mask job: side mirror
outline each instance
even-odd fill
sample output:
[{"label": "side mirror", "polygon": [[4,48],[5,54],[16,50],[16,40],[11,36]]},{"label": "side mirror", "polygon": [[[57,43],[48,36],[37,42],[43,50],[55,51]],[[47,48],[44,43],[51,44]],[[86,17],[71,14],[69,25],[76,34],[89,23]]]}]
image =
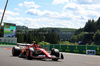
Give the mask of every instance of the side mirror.
[{"label": "side mirror", "polygon": [[47,50],[47,48],[44,49]]}]

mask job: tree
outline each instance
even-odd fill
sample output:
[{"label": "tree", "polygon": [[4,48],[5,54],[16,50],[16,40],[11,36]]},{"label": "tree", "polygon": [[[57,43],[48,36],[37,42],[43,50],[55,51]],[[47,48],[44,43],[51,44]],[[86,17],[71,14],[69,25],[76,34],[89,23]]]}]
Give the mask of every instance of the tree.
[{"label": "tree", "polygon": [[77,42],[78,40],[77,35],[73,35],[71,38],[72,43],[73,42]]},{"label": "tree", "polygon": [[84,28],[85,33],[86,32],[94,32],[95,30],[95,24],[93,19],[92,21],[90,20],[89,19]]},{"label": "tree", "polygon": [[[99,35],[99,31],[96,30],[100,30],[100,16],[97,21],[94,21],[94,19],[91,20],[87,20],[89,21],[85,24],[84,28],[81,28],[75,31],[74,35],[71,37],[71,39],[73,42],[77,41],[81,41],[80,40],[84,43],[83,44],[89,43],[87,44],[91,44],[94,40],[95,43],[99,44],[100,41],[99,38],[100,40]],[[93,36],[94,36],[94,37],[93,38]]]},{"label": "tree", "polygon": [[100,30],[97,30],[97,31],[94,35],[93,37],[94,41],[97,45],[100,45]]},{"label": "tree", "polygon": [[3,37],[4,35],[4,31],[3,26],[1,26],[0,33],[0,37]]},{"label": "tree", "polygon": [[98,30],[99,29],[100,31],[100,16],[96,22],[96,30]]},{"label": "tree", "polygon": [[17,42],[20,43],[24,43],[24,35],[22,34],[18,34],[16,35],[17,39]]},{"label": "tree", "polygon": [[84,39],[84,44],[89,43],[90,45],[93,40],[93,37],[92,37],[94,34],[96,30],[96,22],[95,24],[94,20],[88,20],[88,21],[85,26],[84,28],[84,32],[88,33],[83,36],[85,36]]},{"label": "tree", "polygon": [[51,42],[50,43],[54,44],[58,44],[60,40],[58,36],[55,31],[56,30],[52,30],[51,33]]},{"label": "tree", "polygon": [[78,41],[84,41],[84,38],[85,32],[81,32],[81,33],[77,35]]},{"label": "tree", "polygon": [[74,34],[75,35],[77,35],[81,33],[82,31],[83,33],[83,28],[79,28],[81,29],[76,30]]},{"label": "tree", "polygon": [[52,41],[51,36],[51,32],[49,30],[48,33],[46,35],[46,42],[47,42],[51,43],[51,39]]}]

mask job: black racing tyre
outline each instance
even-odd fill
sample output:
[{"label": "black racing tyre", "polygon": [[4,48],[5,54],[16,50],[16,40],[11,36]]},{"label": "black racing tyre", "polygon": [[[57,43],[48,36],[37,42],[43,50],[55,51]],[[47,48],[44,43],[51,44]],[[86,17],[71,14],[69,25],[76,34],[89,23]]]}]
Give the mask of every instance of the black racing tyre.
[{"label": "black racing tyre", "polygon": [[28,60],[32,60],[32,57],[30,53],[31,53],[30,49],[27,49],[26,53],[26,57]]},{"label": "black racing tyre", "polygon": [[59,51],[56,49],[57,50],[53,49],[51,51],[51,55],[56,55],[54,56],[58,57],[58,59],[51,59],[54,61],[58,61],[59,58]]},{"label": "black racing tyre", "polygon": [[[54,55],[59,58],[59,52],[55,52]],[[58,59],[51,59],[54,61],[58,61]]]},{"label": "black racing tyre", "polygon": [[62,53],[61,54],[61,59],[64,59],[64,57]]},{"label": "black racing tyre", "polygon": [[16,47],[13,47],[12,50],[12,55],[15,56],[19,56],[20,52],[20,49],[16,49]]},{"label": "black racing tyre", "polygon": [[54,61],[58,61],[58,59],[51,59]]}]

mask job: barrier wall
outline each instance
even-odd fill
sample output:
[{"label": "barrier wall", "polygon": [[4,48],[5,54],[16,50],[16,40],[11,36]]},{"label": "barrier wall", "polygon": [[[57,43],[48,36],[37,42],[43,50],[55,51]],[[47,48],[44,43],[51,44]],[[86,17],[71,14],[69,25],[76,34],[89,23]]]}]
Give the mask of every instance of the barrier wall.
[{"label": "barrier wall", "polygon": [[17,43],[10,43],[4,42],[0,42],[0,45],[17,45]]},{"label": "barrier wall", "polygon": [[[47,48],[47,50],[51,50],[53,48],[59,49],[59,51],[63,52],[76,53],[86,54],[86,50],[96,50],[96,54],[99,55],[100,55],[100,46],[95,46],[81,45],[60,45],[52,44],[54,45],[50,44],[52,45],[41,45],[42,48]],[[16,43],[12,43],[0,42],[0,45],[16,45]]]},{"label": "barrier wall", "polygon": [[46,47],[48,51],[49,49],[50,51],[50,45],[41,45],[41,47],[45,49]]},{"label": "barrier wall", "polygon": [[100,55],[100,46],[94,46],[80,45],[41,45],[42,48],[46,48],[45,47],[49,49],[47,50],[51,50],[53,48],[59,49],[59,51],[64,52],[77,53],[86,54],[86,50],[96,50],[96,54],[99,55]]}]

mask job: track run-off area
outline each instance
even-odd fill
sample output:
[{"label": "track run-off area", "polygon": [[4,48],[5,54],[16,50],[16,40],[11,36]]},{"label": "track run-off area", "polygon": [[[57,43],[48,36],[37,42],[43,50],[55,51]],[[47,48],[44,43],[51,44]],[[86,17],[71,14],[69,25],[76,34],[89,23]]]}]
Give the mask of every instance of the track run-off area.
[{"label": "track run-off area", "polygon": [[68,53],[62,52],[64,55],[64,60],[60,60],[60,59],[57,61],[52,61],[51,59],[47,59],[39,60],[38,59],[28,60],[25,58],[13,57],[11,51],[12,53],[12,49],[10,49],[14,46],[2,46],[4,45],[0,46],[0,66],[100,66],[100,56],[96,55],[88,55],[82,54]]}]

